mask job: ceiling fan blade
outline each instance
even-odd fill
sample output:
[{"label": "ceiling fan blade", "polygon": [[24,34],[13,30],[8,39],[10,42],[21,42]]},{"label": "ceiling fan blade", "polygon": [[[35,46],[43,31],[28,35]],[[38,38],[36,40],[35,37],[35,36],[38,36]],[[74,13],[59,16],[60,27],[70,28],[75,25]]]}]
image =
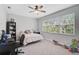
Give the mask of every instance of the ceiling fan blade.
[{"label": "ceiling fan blade", "polygon": [[42,5],[38,7],[41,8],[39,9],[43,8],[43,5]]},{"label": "ceiling fan blade", "polygon": [[35,9],[33,7],[29,6],[27,6],[31,9]]},{"label": "ceiling fan blade", "polygon": [[29,11],[29,13],[33,12],[35,11]]},{"label": "ceiling fan blade", "polygon": [[47,13],[45,12],[47,11],[42,10],[38,10],[41,12]]}]

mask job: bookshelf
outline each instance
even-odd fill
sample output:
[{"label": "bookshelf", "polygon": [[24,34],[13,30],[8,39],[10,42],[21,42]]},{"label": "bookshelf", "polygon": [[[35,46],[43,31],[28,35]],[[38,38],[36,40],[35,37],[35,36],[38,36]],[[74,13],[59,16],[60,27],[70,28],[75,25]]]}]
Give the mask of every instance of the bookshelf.
[{"label": "bookshelf", "polygon": [[7,34],[11,34],[11,38],[16,41],[16,22],[12,21],[7,21],[6,24],[6,32]]}]

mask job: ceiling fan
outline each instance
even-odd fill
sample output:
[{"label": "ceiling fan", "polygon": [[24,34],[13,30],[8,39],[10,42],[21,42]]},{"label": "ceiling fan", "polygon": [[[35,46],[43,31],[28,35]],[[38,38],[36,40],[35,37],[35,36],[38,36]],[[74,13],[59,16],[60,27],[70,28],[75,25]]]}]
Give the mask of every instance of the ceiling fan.
[{"label": "ceiling fan", "polygon": [[45,6],[41,5],[36,5],[33,7],[29,6],[27,7],[33,10],[34,11],[29,11],[29,13],[30,13],[34,12],[38,14],[39,12],[46,13],[46,11],[41,9]]}]

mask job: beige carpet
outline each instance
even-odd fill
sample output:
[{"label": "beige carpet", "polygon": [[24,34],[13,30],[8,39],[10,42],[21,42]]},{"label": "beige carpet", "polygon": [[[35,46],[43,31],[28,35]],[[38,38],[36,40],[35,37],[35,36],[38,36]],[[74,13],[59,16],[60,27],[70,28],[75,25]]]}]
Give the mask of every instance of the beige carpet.
[{"label": "beige carpet", "polygon": [[23,52],[24,50],[24,55],[70,55],[71,53],[67,50],[59,46],[54,45],[53,42],[47,41],[48,40],[43,40],[43,41],[33,44],[29,45],[25,47],[20,48],[22,49]]}]

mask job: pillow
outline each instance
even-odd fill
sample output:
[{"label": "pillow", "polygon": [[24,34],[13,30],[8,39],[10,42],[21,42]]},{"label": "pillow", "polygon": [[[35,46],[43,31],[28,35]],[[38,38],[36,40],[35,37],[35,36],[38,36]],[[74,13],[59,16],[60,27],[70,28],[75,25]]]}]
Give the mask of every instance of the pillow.
[{"label": "pillow", "polygon": [[31,30],[25,30],[24,33],[29,34],[33,33],[33,31]]}]

